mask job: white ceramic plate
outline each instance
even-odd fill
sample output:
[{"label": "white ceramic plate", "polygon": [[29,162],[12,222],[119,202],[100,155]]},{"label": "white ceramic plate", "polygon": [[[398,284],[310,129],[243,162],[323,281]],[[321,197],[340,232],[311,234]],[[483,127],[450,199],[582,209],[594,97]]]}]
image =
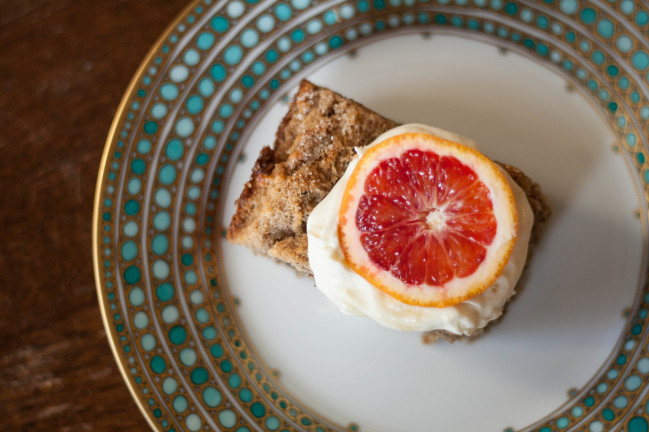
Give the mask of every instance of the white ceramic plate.
[{"label": "white ceramic plate", "polygon": [[[196,2],[179,17],[146,59],[128,91],[109,137],[99,178],[95,211],[95,264],[100,302],[113,349],[131,390],[151,424],[159,430],[345,430],[382,431],[475,430],[646,430],[649,359],[646,355],[647,184],[649,180],[644,133],[649,116],[644,59],[647,41],[638,35],[643,22],[641,5],[583,5],[567,1],[540,3],[483,3],[322,2],[294,1],[290,3]],[[310,278],[298,276],[288,267],[226,242],[222,235],[261,146],[272,144],[275,129],[287,108],[287,97],[302,77],[331,88],[396,121],[429,123],[474,138],[486,155],[518,167],[540,184],[554,211],[516,297],[503,320],[475,342],[422,344],[417,334],[388,330],[369,320],[340,314],[315,288]]]}]

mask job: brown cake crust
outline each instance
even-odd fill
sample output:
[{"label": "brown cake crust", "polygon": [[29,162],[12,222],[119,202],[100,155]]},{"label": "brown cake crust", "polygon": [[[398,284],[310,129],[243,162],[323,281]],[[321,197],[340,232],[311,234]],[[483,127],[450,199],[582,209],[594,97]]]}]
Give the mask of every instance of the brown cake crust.
[{"label": "brown cake crust", "polygon": [[[380,135],[398,124],[377,114],[360,104],[337,93],[304,80],[290,105],[288,112],[280,124],[273,147],[264,147],[255,164],[250,178],[237,202],[237,208],[227,232],[227,239],[234,243],[241,244],[291,265],[300,272],[311,274],[307,253],[306,221],[312,210],[328,193],[343,174],[355,153],[353,148],[367,145]],[[534,214],[534,219],[529,247],[528,262],[543,226],[549,217],[551,211],[538,185],[517,168],[503,163],[499,163],[525,192]],[[424,343],[431,343],[440,338],[452,341],[468,338],[441,330],[422,333]],[[491,326],[493,322],[483,329],[469,338],[475,337]]]},{"label": "brown cake crust", "polygon": [[227,232],[227,237],[231,242],[244,245],[287,263],[303,273],[311,274],[307,254],[306,221],[313,208],[324,198],[342,175],[354,154],[354,147],[361,147],[370,143],[382,133],[396,126],[395,122],[382,117],[365,107],[328,89],[317,86],[304,79],[278,129],[273,147],[264,147],[253,169],[252,175],[237,202],[237,209]]}]

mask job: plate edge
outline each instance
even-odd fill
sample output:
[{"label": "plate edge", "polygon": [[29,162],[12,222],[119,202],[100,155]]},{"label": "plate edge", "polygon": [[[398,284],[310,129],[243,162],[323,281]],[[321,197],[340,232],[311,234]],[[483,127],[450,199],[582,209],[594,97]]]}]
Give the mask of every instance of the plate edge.
[{"label": "plate edge", "polygon": [[104,289],[101,278],[99,260],[99,216],[101,205],[102,187],[105,177],[107,164],[111,150],[111,145],[116,135],[119,125],[125,117],[127,104],[146,69],[161,47],[172,33],[174,29],[196,6],[200,4],[202,0],[194,0],[187,4],[176,14],[174,19],[166,26],[149,49],[133,74],[116,110],[105,142],[99,167],[95,188],[92,219],[92,256],[96,293],[105,334],[112,353],[123,380],[139,410],[143,415],[152,430],[161,431],[154,419],[153,414],[146,409],[131,381],[125,365],[119,354],[108,318],[106,302],[102,295]]}]

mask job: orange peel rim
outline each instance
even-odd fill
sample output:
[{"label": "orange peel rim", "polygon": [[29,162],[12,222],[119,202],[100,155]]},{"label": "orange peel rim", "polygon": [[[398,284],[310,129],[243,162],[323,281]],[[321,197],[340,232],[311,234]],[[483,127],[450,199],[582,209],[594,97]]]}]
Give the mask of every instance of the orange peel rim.
[{"label": "orange peel rim", "polygon": [[[337,229],[340,246],[347,264],[358,274],[378,289],[398,300],[409,305],[429,307],[445,307],[452,306],[467,300],[483,292],[492,285],[502,273],[508,261],[517,239],[517,230],[518,220],[516,207],[512,191],[504,175],[495,163],[478,151],[464,145],[428,134],[415,132],[400,134],[389,138],[371,147],[361,156],[346,185],[338,215],[338,224]],[[437,301],[421,301],[404,295],[402,291],[396,290],[381,282],[377,276],[378,272],[385,272],[385,270],[374,270],[356,262],[351,255],[349,248],[345,247],[347,239],[343,230],[348,221],[347,215],[353,202],[359,201],[350,199],[351,191],[359,180],[364,180],[362,174],[364,167],[374,159],[374,155],[405,140],[420,138],[427,142],[433,142],[437,145],[451,148],[460,153],[469,152],[481,162],[489,166],[497,182],[501,185],[507,196],[508,208],[512,210],[514,236],[500,247],[498,261],[492,265],[496,268],[489,273],[489,277],[475,283],[466,290],[466,294],[457,296],[440,295],[441,299]],[[492,182],[488,182],[488,186],[491,192]],[[452,155],[457,158],[458,152]],[[458,158],[463,164],[462,158]]]}]

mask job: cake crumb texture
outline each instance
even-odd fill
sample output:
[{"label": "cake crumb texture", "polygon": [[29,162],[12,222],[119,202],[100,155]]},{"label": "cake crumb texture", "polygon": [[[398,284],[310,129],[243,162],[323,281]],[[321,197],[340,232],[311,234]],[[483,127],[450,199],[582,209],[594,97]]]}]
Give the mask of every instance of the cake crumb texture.
[{"label": "cake crumb texture", "polygon": [[311,274],[307,256],[306,222],[311,211],[328,193],[343,174],[354,154],[354,147],[361,147],[370,143],[381,134],[398,125],[363,106],[330,90],[315,85],[304,79],[290,105],[289,110],[279,126],[273,147],[264,147],[254,166],[251,177],[237,202],[236,212],[228,229],[227,237],[231,242],[247,246],[256,251],[288,263],[301,272]]}]

